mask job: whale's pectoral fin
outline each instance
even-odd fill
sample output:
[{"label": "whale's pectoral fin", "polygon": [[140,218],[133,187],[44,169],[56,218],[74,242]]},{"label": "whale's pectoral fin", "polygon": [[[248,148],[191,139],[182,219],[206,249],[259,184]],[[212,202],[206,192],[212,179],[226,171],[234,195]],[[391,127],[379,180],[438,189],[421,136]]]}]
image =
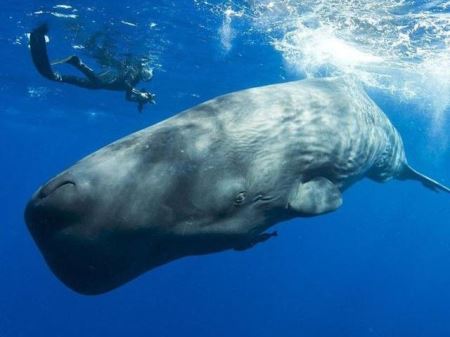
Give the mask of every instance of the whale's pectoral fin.
[{"label": "whale's pectoral fin", "polygon": [[304,215],[317,215],[333,211],[340,207],[342,204],[342,196],[338,187],[328,179],[323,177],[318,177],[303,183],[299,183],[292,191],[289,197],[288,203],[288,207]]},{"label": "whale's pectoral fin", "polygon": [[242,242],[234,247],[234,250],[238,251],[242,251],[251,248],[256,245],[256,244],[261,243],[266,241],[272,237],[274,237],[278,236],[278,234],[275,230],[274,232],[267,233],[263,233],[256,236],[249,240]]}]

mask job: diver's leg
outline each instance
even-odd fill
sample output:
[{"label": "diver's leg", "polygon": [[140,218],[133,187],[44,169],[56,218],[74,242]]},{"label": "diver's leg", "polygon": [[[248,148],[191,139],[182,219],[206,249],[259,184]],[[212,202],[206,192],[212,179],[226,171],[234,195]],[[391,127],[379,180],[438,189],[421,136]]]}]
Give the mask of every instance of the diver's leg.
[{"label": "diver's leg", "polygon": [[94,89],[98,88],[98,84],[90,79],[81,78],[69,75],[62,75],[53,71],[49,62],[45,38],[48,31],[48,25],[44,24],[34,29],[30,34],[30,49],[33,62],[36,68],[41,75],[53,81],[62,82],[71,84],[86,88]]},{"label": "diver's leg", "polygon": [[93,69],[92,69],[82,62],[80,58],[77,56],[73,55],[63,59],[52,62],[52,65],[61,64],[69,64],[73,66],[83,73],[88,79],[94,82],[98,82],[100,81],[98,77],[95,73]]},{"label": "diver's leg", "polygon": [[66,63],[70,64],[72,62],[72,58],[77,57],[73,55],[70,56],[60,60],[54,61],[51,63],[52,67],[53,65],[64,64],[68,64]]},{"label": "diver's leg", "polygon": [[67,75],[63,75],[57,74],[58,78],[56,81],[70,84],[78,86],[83,88],[94,89],[99,89],[101,88],[98,83],[89,79],[75,76]]},{"label": "diver's leg", "polygon": [[72,56],[68,58],[67,59],[65,63],[67,63],[73,66],[83,73],[88,79],[94,82],[100,82],[100,80],[96,74],[95,73],[93,69],[92,69],[82,62],[80,58],[76,56]]}]

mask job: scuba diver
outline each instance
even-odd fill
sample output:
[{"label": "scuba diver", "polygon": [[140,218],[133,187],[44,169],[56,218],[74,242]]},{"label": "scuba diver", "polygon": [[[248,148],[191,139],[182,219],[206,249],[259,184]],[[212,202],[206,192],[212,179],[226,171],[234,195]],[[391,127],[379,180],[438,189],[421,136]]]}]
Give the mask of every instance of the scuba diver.
[{"label": "scuba diver", "polygon": [[[92,69],[82,62],[80,58],[76,56],[71,56],[62,60],[50,64],[48,56],[45,37],[48,32],[48,28],[46,23],[34,29],[30,34],[30,47],[32,59],[36,68],[41,75],[53,81],[72,84],[83,88],[92,89],[103,89],[117,91],[125,91],[127,100],[138,104],[138,111],[142,112],[143,108],[146,103],[155,103],[155,95],[145,90],[139,90],[134,87],[141,81],[147,82],[152,79],[153,75],[152,69],[144,62],[138,62],[129,60],[125,62],[114,61],[115,67],[104,72],[97,73]],[[53,71],[52,66],[56,64],[70,64],[82,73],[85,77],[81,77],[70,75],[63,75]]]}]

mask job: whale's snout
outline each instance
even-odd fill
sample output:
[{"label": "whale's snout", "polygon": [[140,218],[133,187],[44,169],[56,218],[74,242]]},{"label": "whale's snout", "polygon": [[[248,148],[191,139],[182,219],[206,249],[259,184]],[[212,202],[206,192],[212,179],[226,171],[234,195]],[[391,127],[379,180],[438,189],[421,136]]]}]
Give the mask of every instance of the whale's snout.
[{"label": "whale's snout", "polygon": [[[26,224],[48,265],[58,278],[73,290],[85,294],[99,294],[110,290],[128,281],[148,269],[163,263],[174,257],[166,251],[160,234],[151,228],[148,231],[146,227],[154,224],[151,211],[142,221],[141,213],[122,205],[127,199],[120,199],[123,188],[131,188],[115,183],[114,179],[99,179],[101,170],[89,170],[89,165],[80,165],[67,171],[52,179],[37,190],[27,204],[24,215]],[[147,205],[142,206],[147,209]]]},{"label": "whale's snout", "polygon": [[95,248],[96,239],[94,235],[95,227],[89,220],[92,204],[92,189],[88,181],[76,177],[69,173],[63,173],[46,183],[35,192],[25,209],[25,221],[30,232],[49,266],[58,277],[67,285],[78,292],[87,293],[103,292],[93,280],[103,277],[104,271],[100,269],[101,263]]}]

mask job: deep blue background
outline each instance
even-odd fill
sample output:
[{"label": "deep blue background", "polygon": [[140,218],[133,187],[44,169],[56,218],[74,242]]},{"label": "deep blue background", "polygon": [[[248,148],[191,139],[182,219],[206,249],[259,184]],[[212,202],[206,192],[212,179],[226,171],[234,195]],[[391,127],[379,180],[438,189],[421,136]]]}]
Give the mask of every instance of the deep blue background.
[{"label": "deep blue background", "polygon": [[[344,206],[335,213],[311,219],[299,219],[278,225],[279,237],[245,252],[227,252],[206,256],[185,258],[161,267],[110,293],[94,297],[81,296],[64,287],[49,271],[24,225],[23,210],[27,200],[39,185],[80,158],[118,138],[170,116],[197,103],[229,91],[297,78],[286,70],[281,57],[257,34],[250,43],[238,37],[228,54],[222,51],[217,33],[222,19],[195,8],[191,1],[117,2],[113,5],[105,1],[89,2],[95,12],[80,11],[81,15],[90,15],[98,21],[85,20],[84,27],[94,26],[115,18],[140,23],[136,29],[124,25],[120,29],[124,36],[137,36],[159,59],[160,65],[149,88],[157,94],[158,105],[147,107],[142,115],[118,93],[89,91],[46,81],[37,74],[31,63],[25,40],[15,40],[42,21],[50,22],[50,53],[55,58],[67,56],[70,46],[64,36],[69,35],[67,20],[45,15],[30,15],[34,10],[51,8],[56,2],[23,2],[3,1],[0,7],[0,53],[2,60],[0,67],[0,203],[2,219],[0,223],[0,337],[35,336],[110,336],[259,336],[410,336],[450,336],[450,201],[448,195],[434,193],[413,182],[391,182],[382,185],[367,181],[361,181],[344,194]],[[392,97],[372,92],[373,97],[391,118],[403,136],[409,160],[417,168],[450,185],[450,157],[447,145],[427,134],[430,124],[425,115],[414,113],[415,106],[401,105]],[[46,92],[37,98],[29,94],[29,88],[45,88]],[[157,29],[150,31],[141,28],[148,22],[157,22]],[[80,2],[65,2],[82,9]],[[442,128],[450,130],[449,123]]]}]

